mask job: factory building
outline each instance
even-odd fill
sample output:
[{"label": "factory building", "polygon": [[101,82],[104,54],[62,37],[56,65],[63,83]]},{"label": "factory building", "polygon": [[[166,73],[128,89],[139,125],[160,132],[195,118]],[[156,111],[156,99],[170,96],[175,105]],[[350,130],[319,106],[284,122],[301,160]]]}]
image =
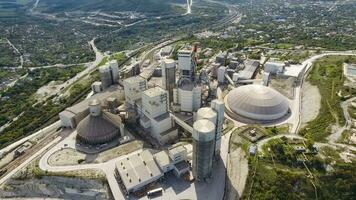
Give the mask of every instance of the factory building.
[{"label": "factory building", "polygon": [[173,102],[173,89],[175,88],[176,84],[176,65],[174,60],[170,59],[164,59],[162,65],[162,85],[163,89],[168,90],[169,102]]},{"label": "factory building", "polygon": [[188,172],[190,167],[187,161],[187,150],[182,146],[178,146],[171,149],[167,150],[160,151],[154,154],[149,150],[145,150],[141,152],[133,154],[116,162],[115,165],[116,169],[115,170],[117,176],[124,187],[122,188],[125,192],[127,194],[138,191],[144,188],[148,185],[158,180],[163,177],[167,173],[173,171],[176,176],[180,177]]},{"label": "factory building", "polygon": [[99,82],[98,81],[94,82],[91,86],[92,92],[95,93],[99,93],[103,91],[102,82]]},{"label": "factory building", "polygon": [[130,65],[129,66],[125,66],[125,67],[123,71],[123,78],[126,79],[131,77],[138,76],[140,73],[141,72],[140,67],[140,62],[136,62],[138,61],[134,62]]},{"label": "factory building", "polygon": [[168,92],[159,87],[155,87],[142,92],[142,113],[143,115],[140,120],[140,124],[146,129],[150,129],[150,132],[153,137],[157,139],[160,143],[164,144],[170,141],[175,140],[178,136],[178,130],[174,127],[173,120],[168,110]]},{"label": "factory building", "polygon": [[229,115],[233,118],[237,120],[241,117],[258,121],[273,121],[281,119],[289,113],[289,104],[287,98],[275,90],[271,88],[261,85],[247,85],[236,88],[229,92],[226,98],[226,110]]},{"label": "factory building", "polygon": [[138,76],[134,76],[126,79],[123,81],[124,89],[125,94],[126,102],[133,106],[135,103],[137,101],[141,99],[142,93],[144,91],[147,89],[147,80],[142,77]]},{"label": "factory building", "polygon": [[180,74],[180,77],[184,78],[193,79],[194,79],[195,75],[196,64],[194,58],[194,53],[191,49],[185,48],[178,51],[178,66]]},{"label": "factory building", "polygon": [[192,162],[193,174],[196,180],[201,181],[208,179],[212,176],[212,170],[214,153],[215,145],[215,124],[210,121],[206,119],[202,119],[195,122],[193,126],[193,158]]},{"label": "factory building", "polygon": [[238,79],[244,80],[248,80],[253,78],[260,64],[258,61],[248,60],[244,62],[244,69],[238,72]]},{"label": "factory building", "polygon": [[77,136],[80,141],[84,143],[94,145],[106,143],[111,141],[116,138],[123,136],[124,132],[124,126],[120,117],[120,116],[107,112],[102,110],[101,103],[95,99],[90,102],[89,107],[90,114],[86,117],[78,124],[77,131],[78,135]]},{"label": "factory building", "polygon": [[195,54],[196,52],[186,47],[178,51],[178,65],[179,73],[178,88],[173,90],[173,102],[176,107],[179,107],[176,110],[184,112],[194,112],[201,107],[201,100],[202,88],[197,85],[195,78],[196,63],[195,58]]},{"label": "factory building", "polygon": [[123,96],[122,91],[119,90],[119,88],[111,87],[111,88],[107,90],[100,93],[95,94],[89,99],[87,99],[79,103],[67,108],[59,114],[59,117],[61,122],[61,126],[65,128],[76,128],[80,121],[84,119],[89,113],[89,102],[94,99],[98,99],[100,101],[104,102],[104,100],[110,97],[113,97],[119,99],[121,95],[122,96]]},{"label": "factory building", "polygon": [[185,78],[179,80],[178,85],[178,89],[173,91],[177,93],[173,95],[177,97],[174,100],[174,102],[180,105],[180,111],[187,112],[193,112],[198,110],[201,106],[201,97],[202,91],[201,87],[197,85],[189,79]]},{"label": "factory building", "polygon": [[115,163],[116,169],[116,173],[120,179],[124,186],[125,193],[127,194],[138,191],[147,185],[158,180],[164,175],[160,169],[154,158],[152,154],[148,149],[139,153],[136,153],[120,160]]},{"label": "factory building", "polygon": [[173,47],[171,46],[167,46],[161,49],[161,55],[162,57],[169,56],[170,56],[173,51]]},{"label": "factory building", "polygon": [[227,60],[228,54],[227,52],[223,52],[219,53],[216,57],[215,62],[220,64],[221,65],[225,66]]},{"label": "factory building", "polygon": [[187,151],[183,146],[179,146],[168,150],[169,151],[161,151],[155,154],[154,157],[160,168],[163,172],[163,173],[167,173],[173,170],[174,174],[178,177],[180,177],[184,174],[188,172],[190,167],[188,163],[187,162]]},{"label": "factory building", "polygon": [[285,66],[285,64],[283,63],[277,63],[267,62],[264,66],[264,71],[271,74],[275,75],[278,74],[283,73]]},{"label": "factory building", "polygon": [[102,88],[105,89],[112,85],[113,84],[118,82],[119,75],[119,71],[118,64],[116,60],[113,60],[111,61],[100,67],[99,66],[100,79],[102,84]]}]

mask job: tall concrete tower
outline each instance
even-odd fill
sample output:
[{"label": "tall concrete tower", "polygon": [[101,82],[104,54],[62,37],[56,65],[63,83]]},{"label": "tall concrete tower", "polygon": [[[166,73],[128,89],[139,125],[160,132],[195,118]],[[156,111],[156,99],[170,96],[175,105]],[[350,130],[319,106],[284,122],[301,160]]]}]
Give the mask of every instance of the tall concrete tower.
[{"label": "tall concrete tower", "polygon": [[211,108],[216,112],[217,116],[216,126],[215,145],[215,156],[217,156],[220,154],[221,142],[221,137],[223,129],[224,119],[225,119],[224,114],[225,106],[223,101],[216,99],[211,102]]},{"label": "tall concrete tower", "polygon": [[106,65],[99,67],[100,79],[102,83],[102,88],[105,89],[109,87],[109,86],[113,84],[113,82],[111,70],[109,65]]},{"label": "tall concrete tower", "polygon": [[197,181],[202,181],[207,179],[212,176],[212,169],[214,153],[215,145],[215,124],[210,121],[206,119],[202,119],[195,122],[193,126],[193,161],[192,165],[193,171],[193,175]]},{"label": "tall concrete tower", "polygon": [[178,51],[178,66],[181,78],[187,78],[193,80],[194,80],[195,74],[196,64],[194,58],[194,52],[192,51],[193,50],[188,48],[184,48]]},{"label": "tall concrete tower", "polygon": [[164,59],[162,65],[162,85],[163,89],[167,90],[169,95],[169,102],[172,102],[173,100],[173,89],[175,88],[176,82],[176,65],[174,60],[170,59]]}]

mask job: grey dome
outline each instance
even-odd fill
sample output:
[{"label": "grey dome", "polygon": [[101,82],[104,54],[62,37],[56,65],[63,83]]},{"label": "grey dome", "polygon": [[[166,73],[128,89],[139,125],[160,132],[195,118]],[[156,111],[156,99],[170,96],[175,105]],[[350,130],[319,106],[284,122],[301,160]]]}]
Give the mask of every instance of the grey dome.
[{"label": "grey dome", "polygon": [[256,120],[267,121],[280,119],[288,113],[289,109],[289,105],[288,101],[285,97],[275,90],[271,88],[261,85],[247,85],[236,88],[229,92],[227,99],[228,109],[235,114],[251,119]]},{"label": "grey dome", "polygon": [[109,142],[113,139],[119,136],[119,128],[122,122],[120,117],[116,115],[112,114],[108,112],[102,112],[102,114],[98,116],[90,115],[89,115],[80,122],[77,127],[78,139],[83,142],[86,143],[94,145]]}]

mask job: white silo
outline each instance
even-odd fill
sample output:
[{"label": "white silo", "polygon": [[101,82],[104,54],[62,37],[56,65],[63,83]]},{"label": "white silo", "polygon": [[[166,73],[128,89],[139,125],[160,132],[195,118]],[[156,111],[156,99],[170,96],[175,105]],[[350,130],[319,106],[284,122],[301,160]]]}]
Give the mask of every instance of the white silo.
[{"label": "white silo", "polygon": [[193,89],[193,111],[194,111],[198,110],[201,106],[202,96],[202,88],[199,86],[195,86]]},{"label": "white silo", "polygon": [[175,88],[176,80],[176,65],[174,60],[170,59],[165,59],[162,64],[162,85],[163,89],[167,90],[169,95],[169,102],[172,102],[173,100],[173,89]]},{"label": "white silo", "polygon": [[109,64],[111,71],[112,79],[114,83],[118,83],[119,77],[119,69],[117,60],[112,60],[108,62],[110,63]]},{"label": "white silo", "polygon": [[192,165],[193,171],[193,175],[197,181],[201,181],[212,176],[212,169],[214,153],[215,145],[214,147],[215,131],[215,125],[210,121],[206,119],[202,119],[195,122],[193,126],[193,161]]},{"label": "white silo", "polygon": [[103,89],[105,89],[109,87],[109,86],[113,84],[113,80],[110,66],[109,65],[106,65],[99,67],[100,77],[102,84]]},{"label": "white silo", "polygon": [[203,107],[205,108],[200,108],[197,112],[197,120],[206,119],[214,123],[215,125],[217,121],[217,115],[216,113],[212,108],[208,107]]},{"label": "white silo", "polygon": [[218,76],[217,74],[218,80],[218,82],[221,84],[225,83],[225,76],[227,69],[227,67],[223,66],[221,66],[218,70]]},{"label": "white silo", "polygon": [[225,107],[224,102],[220,100],[216,99],[211,102],[211,107],[215,112],[217,115],[216,127],[215,146],[215,156],[217,156],[220,154],[221,144],[221,136],[223,131],[223,127],[225,116],[224,118]]}]

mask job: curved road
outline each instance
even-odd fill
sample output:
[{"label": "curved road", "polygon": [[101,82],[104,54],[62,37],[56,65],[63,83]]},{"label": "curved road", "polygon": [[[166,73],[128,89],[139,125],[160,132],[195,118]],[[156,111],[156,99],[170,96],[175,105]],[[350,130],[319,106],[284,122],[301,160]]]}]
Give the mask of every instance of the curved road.
[{"label": "curved road", "polygon": [[336,55],[341,55],[339,56],[346,55],[351,55],[356,56],[356,52],[352,51],[345,51],[339,52],[333,51],[329,51],[309,58],[302,63],[302,66],[304,66],[304,73],[302,82],[295,90],[297,102],[296,100],[295,103],[296,105],[293,106],[293,111],[291,111],[297,114],[293,115],[297,117],[297,119],[294,119],[293,128],[292,126],[291,133],[296,134],[297,134],[300,128],[301,122],[301,116],[302,102],[301,104],[302,98],[302,89],[304,81],[306,77],[314,62],[319,59],[325,56]]}]

